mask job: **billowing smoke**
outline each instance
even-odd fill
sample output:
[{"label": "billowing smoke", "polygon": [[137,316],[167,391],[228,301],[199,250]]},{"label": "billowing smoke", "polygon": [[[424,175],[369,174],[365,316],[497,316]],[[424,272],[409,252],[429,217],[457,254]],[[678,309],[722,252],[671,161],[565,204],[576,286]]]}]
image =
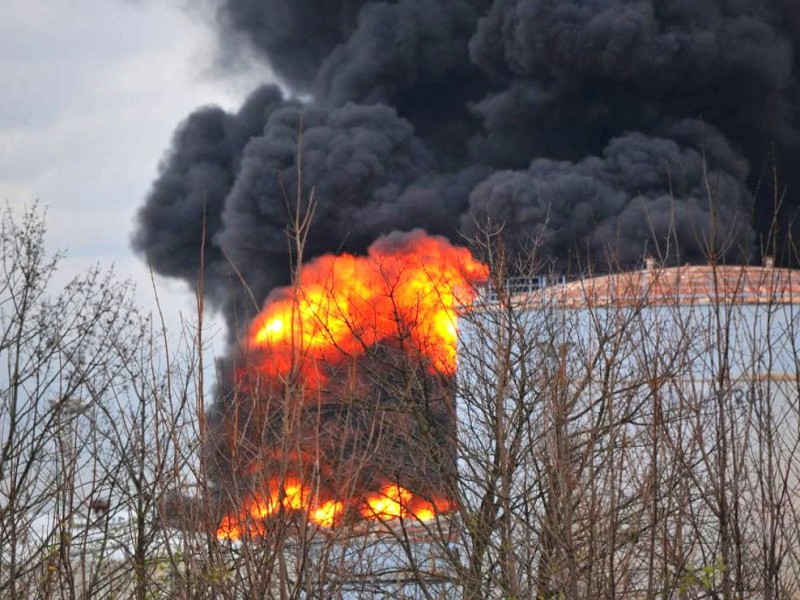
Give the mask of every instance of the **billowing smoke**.
[{"label": "billowing smoke", "polygon": [[669,244],[672,261],[702,261],[712,243],[724,249],[728,260],[758,259],[777,203],[783,235],[800,186],[795,166],[800,158],[800,72],[794,56],[800,42],[800,9],[794,0],[204,0],[213,3],[223,45],[247,44],[267,62],[296,100],[267,85],[254,91],[237,113],[202,107],[181,123],[142,211],[134,243],[159,272],[195,283],[199,267],[202,214],[206,214],[208,282],[206,292],[234,320],[237,269],[260,303],[271,288],[288,281],[287,202],[296,193],[298,134],[302,128],[302,178],[307,189],[313,185],[318,205],[305,257],[338,250],[361,252],[380,234],[418,226],[458,241],[486,216],[505,223],[504,238],[513,248],[540,234],[542,257],[560,265],[629,266]]}]

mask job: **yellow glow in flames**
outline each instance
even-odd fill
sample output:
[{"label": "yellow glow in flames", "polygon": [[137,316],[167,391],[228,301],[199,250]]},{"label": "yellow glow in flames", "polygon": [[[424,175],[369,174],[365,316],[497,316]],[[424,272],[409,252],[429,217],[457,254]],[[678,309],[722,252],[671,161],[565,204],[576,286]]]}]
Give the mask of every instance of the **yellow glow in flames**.
[{"label": "yellow glow in flames", "polygon": [[286,374],[301,355],[304,366],[319,360],[332,362],[362,354],[365,348],[385,340],[410,340],[410,350],[425,358],[431,370],[447,374],[454,374],[457,348],[456,308],[473,300],[472,283],[486,278],[486,267],[474,259],[467,249],[454,247],[442,238],[419,235],[410,243],[387,249],[376,243],[369,250],[367,256],[357,257],[351,255],[323,256],[303,266],[296,287],[279,289],[271,295],[261,313],[254,319],[249,336],[250,347],[261,352],[259,367],[265,373],[275,376]]},{"label": "yellow glow in flames", "polygon": [[344,503],[337,501],[331,500],[324,503],[311,511],[310,516],[311,521],[323,527],[332,527],[339,521],[344,512],[345,508]]},{"label": "yellow glow in flames", "polygon": [[[348,510],[348,503],[336,500],[329,500],[319,503],[315,502],[309,490],[296,481],[288,480],[281,493],[279,488],[266,497],[251,498],[243,511],[236,515],[225,515],[216,533],[220,539],[239,540],[245,533],[251,537],[259,537],[265,534],[265,521],[281,512],[298,514],[305,513],[309,521],[323,528],[330,528],[340,523]],[[402,486],[393,483],[384,485],[379,492],[371,493],[362,498],[355,498],[349,503],[349,507],[356,509],[362,518],[369,520],[390,521],[394,519],[414,519],[420,521],[428,521],[451,510],[450,504],[442,500],[430,501],[417,496]]]}]

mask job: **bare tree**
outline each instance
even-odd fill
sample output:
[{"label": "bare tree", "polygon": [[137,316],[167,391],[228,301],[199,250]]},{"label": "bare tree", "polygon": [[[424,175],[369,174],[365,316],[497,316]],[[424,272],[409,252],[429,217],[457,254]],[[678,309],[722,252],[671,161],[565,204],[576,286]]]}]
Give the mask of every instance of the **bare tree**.
[{"label": "bare tree", "polygon": [[0,433],[3,439],[0,460],[0,545],[3,549],[0,589],[4,596],[14,598],[34,594],[74,597],[97,585],[98,572],[75,559],[86,554],[85,534],[82,538],[78,519],[101,507],[112,474],[101,465],[102,444],[93,427],[93,420],[113,395],[129,384],[127,366],[145,336],[144,322],[133,304],[130,283],[118,283],[111,274],[94,267],[56,293],[50,286],[61,256],[47,256],[44,246],[45,223],[43,213],[37,206],[20,216],[5,208],[0,229],[2,276],[0,280],[0,356],[4,372],[0,394]]},{"label": "bare tree", "polygon": [[[458,313],[436,312],[437,326],[457,333],[458,370],[445,366],[456,352],[432,333],[430,303],[453,306],[456,293],[425,262],[411,302],[403,295],[410,265],[377,262],[370,275],[381,297],[326,270],[313,291],[303,285],[303,237],[312,220],[313,203],[297,213],[290,236],[296,245],[295,285],[287,294],[288,352],[278,356],[257,338],[258,320],[242,336],[232,363],[218,368],[213,409],[206,402],[203,311],[176,342],[136,310],[128,286],[96,268],[54,293],[50,284],[61,258],[44,253],[44,216],[35,208],[19,218],[6,209],[0,230],[3,276],[0,282],[0,355],[5,369],[0,390],[0,595],[11,598],[243,598],[453,598],[785,598],[800,594],[799,482],[800,414],[800,294],[797,274],[769,265],[745,268],[721,265],[664,268],[650,261],[634,272],[562,280],[537,262],[535,239],[529,254],[512,262],[504,252],[501,229],[485,229],[472,248],[486,266],[485,281],[468,291]],[[355,318],[365,316],[385,328],[380,336]]]}]

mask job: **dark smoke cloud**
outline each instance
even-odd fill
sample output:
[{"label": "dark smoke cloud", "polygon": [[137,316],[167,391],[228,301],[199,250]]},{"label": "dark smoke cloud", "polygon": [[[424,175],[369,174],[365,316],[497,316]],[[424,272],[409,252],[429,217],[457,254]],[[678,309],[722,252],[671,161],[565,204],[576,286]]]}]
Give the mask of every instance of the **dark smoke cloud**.
[{"label": "dark smoke cloud", "polygon": [[[294,196],[298,131],[303,128],[303,180],[319,201],[306,257],[341,249],[359,253],[375,238],[394,229],[423,227],[457,241],[483,216],[504,221],[506,238],[512,248],[541,233],[545,260],[628,268],[670,239],[671,260],[703,261],[710,239],[724,244],[728,261],[756,258],[772,219],[774,198],[786,191],[780,225],[796,210],[800,181],[795,166],[800,160],[800,71],[795,56],[800,40],[800,8],[789,0],[197,0],[213,4],[224,45],[249,44],[304,103],[281,97],[275,88],[260,88],[236,114],[209,107],[192,114],[180,127],[142,211],[135,244],[160,272],[194,282],[199,264],[199,231],[204,197],[207,206],[212,300],[230,302],[231,259],[260,300],[288,278],[287,213],[284,191]],[[778,169],[780,189],[771,189],[772,166]],[[232,320],[233,303],[225,306]]]},{"label": "dark smoke cloud", "polygon": [[[347,104],[337,109],[309,108],[285,108],[272,114],[262,135],[251,140],[244,153],[235,184],[227,198],[222,214],[223,227],[214,241],[229,251],[229,255],[239,270],[248,275],[248,283],[260,299],[275,285],[286,283],[285,272],[290,259],[284,230],[289,216],[283,193],[296,189],[298,174],[294,161],[297,154],[298,132],[303,125],[302,177],[314,185],[317,208],[314,227],[310,231],[306,251],[310,257],[339,248],[345,250],[362,250],[373,240],[374,232],[412,225],[401,210],[386,212],[383,207],[398,205],[403,190],[430,172],[436,160],[415,135],[413,127],[385,105],[361,106]],[[331,240],[336,240],[337,246],[331,247]]]},{"label": "dark smoke cloud", "polygon": [[775,30],[777,25],[765,3],[745,2],[682,1],[660,2],[620,0],[562,0],[557,2],[536,0],[498,0],[481,23],[470,46],[475,62],[497,77],[506,79],[518,76],[548,77],[564,81],[579,79],[629,81],[639,88],[663,92],[675,90],[693,94],[715,88],[733,74],[748,76],[771,89],[783,89],[788,85],[793,62],[792,43]]},{"label": "dark smoke cloud", "polygon": [[788,89],[797,85],[793,77],[794,49],[791,39],[779,30],[781,14],[766,2],[682,1],[576,0],[498,0],[480,24],[470,46],[473,59],[498,81],[505,83],[529,79],[547,88],[552,102],[570,101],[566,111],[581,118],[570,100],[578,93],[590,120],[600,119],[611,125],[627,108],[642,112],[642,125],[667,113],[672,116],[701,117],[720,125],[759,129],[778,142],[797,140],[796,111],[773,109],[797,99]]},{"label": "dark smoke cloud", "polygon": [[[468,44],[479,16],[476,6],[464,1],[434,2],[427,0],[403,0],[397,4],[375,3],[364,7],[360,15],[359,26],[348,40],[334,50],[322,65],[316,91],[329,103],[338,104],[351,100],[369,103],[379,102],[395,104],[398,98],[407,95],[407,90],[424,82],[439,82],[459,71],[477,71],[468,66]],[[438,103],[438,98],[426,98],[426,102]]]},{"label": "dark smoke cloud", "polygon": [[[599,157],[590,157],[576,163],[546,159],[535,159],[526,171],[498,171],[476,186],[470,197],[470,211],[461,224],[467,232],[483,216],[513,224],[504,239],[513,247],[523,247],[534,235],[546,256],[555,258],[559,267],[565,269],[570,258],[581,261],[580,250],[605,269],[607,256],[611,263],[634,264],[641,259],[643,249],[649,249],[654,256],[671,244],[678,249],[680,260],[701,261],[714,249],[728,244],[730,255],[747,254],[752,244],[751,230],[744,218],[753,200],[745,184],[746,169],[716,132],[708,131],[708,138],[716,143],[704,156],[696,148],[682,147],[673,140],[632,133],[612,139]],[[688,138],[703,124],[682,122],[672,129]],[[713,198],[723,198],[728,208],[713,220],[709,189]]]},{"label": "dark smoke cloud", "polygon": [[[229,114],[217,107],[201,108],[188,117],[175,134],[171,151],[160,167],[160,174],[139,214],[139,228],[133,240],[134,247],[145,254],[156,272],[194,282],[198,273],[205,215],[206,238],[212,239],[221,228],[223,209],[240,167],[242,153],[252,138],[262,132],[269,115],[284,104],[280,91],[274,86],[263,86],[251,93],[237,114]],[[227,264],[218,245],[208,244],[205,258],[212,271],[224,272]],[[221,286],[217,287],[213,284],[207,289],[215,300],[223,301],[225,293]]]},{"label": "dark smoke cloud", "polygon": [[332,50],[347,39],[355,27],[359,11],[367,0],[256,0],[228,0],[217,3],[216,15],[225,41],[241,36],[266,59],[279,77],[298,91],[309,91],[320,65]]}]

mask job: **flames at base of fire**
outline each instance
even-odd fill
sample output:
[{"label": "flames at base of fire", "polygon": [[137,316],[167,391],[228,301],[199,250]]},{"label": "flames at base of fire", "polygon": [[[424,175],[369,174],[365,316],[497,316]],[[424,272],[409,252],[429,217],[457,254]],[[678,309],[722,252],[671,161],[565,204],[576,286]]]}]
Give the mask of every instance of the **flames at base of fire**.
[{"label": "flames at base of fire", "polygon": [[451,503],[443,499],[427,499],[417,496],[407,489],[395,483],[386,484],[380,490],[346,502],[335,500],[321,501],[315,498],[311,490],[297,480],[287,479],[284,486],[275,486],[269,494],[250,497],[245,503],[245,507],[237,514],[227,514],[221,521],[216,534],[221,539],[237,540],[243,537],[260,537],[266,535],[266,520],[281,514],[292,514],[306,519],[319,527],[330,528],[346,521],[348,514],[356,514],[365,520],[388,521],[395,519],[412,519],[420,521],[428,521],[453,509]]}]

